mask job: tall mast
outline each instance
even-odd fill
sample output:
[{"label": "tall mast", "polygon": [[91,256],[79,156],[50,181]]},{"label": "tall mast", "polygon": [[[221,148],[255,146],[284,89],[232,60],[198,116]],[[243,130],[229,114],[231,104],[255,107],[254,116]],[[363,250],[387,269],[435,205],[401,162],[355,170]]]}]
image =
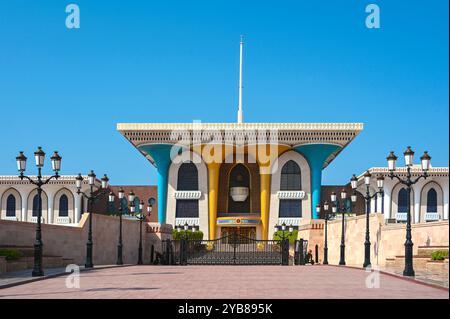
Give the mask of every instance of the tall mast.
[{"label": "tall mast", "polygon": [[243,123],[243,111],[242,107],[243,93],[243,44],[244,44],[243,40],[243,36],[241,34],[240,47],[240,68],[239,87],[239,95],[238,114],[238,123]]}]

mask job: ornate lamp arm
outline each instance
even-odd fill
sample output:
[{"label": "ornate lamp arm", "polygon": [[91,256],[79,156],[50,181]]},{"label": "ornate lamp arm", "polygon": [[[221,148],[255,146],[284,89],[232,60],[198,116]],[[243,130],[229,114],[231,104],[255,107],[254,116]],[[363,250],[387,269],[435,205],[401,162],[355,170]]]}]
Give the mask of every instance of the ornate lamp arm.
[{"label": "ornate lamp arm", "polygon": [[411,181],[411,185],[415,184],[422,178],[426,179],[428,176],[428,175],[425,171],[425,173],[417,177],[415,180]]}]

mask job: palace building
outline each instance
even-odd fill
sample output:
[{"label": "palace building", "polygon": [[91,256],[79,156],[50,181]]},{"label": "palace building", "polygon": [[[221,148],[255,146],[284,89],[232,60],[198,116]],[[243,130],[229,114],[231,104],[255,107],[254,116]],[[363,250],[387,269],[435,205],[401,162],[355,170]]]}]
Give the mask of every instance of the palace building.
[{"label": "palace building", "polygon": [[186,224],[198,226],[208,238],[216,238],[238,229],[241,233],[261,239],[271,238],[276,225],[284,224],[298,226],[302,219],[316,219],[315,206],[321,201],[322,171],[363,129],[363,124],[334,123],[216,123],[169,124],[118,124],[118,129],[122,135],[140,151],[157,168],[158,210],[158,221],[163,224],[181,225]]}]

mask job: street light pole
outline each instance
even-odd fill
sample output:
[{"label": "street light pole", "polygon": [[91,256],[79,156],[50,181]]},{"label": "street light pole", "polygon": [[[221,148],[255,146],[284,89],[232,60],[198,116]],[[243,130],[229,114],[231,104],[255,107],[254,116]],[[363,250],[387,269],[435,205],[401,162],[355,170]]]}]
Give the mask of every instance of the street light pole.
[{"label": "street light pole", "polygon": [[[347,199],[347,193],[345,189],[342,189],[341,191],[342,207],[341,205],[337,203],[337,196],[335,192],[331,192],[331,202],[334,203],[332,207],[332,210],[333,214],[341,214],[342,216],[341,238],[340,251],[340,258],[339,265],[346,265],[345,258],[345,214],[349,213],[345,204],[345,200]],[[351,197],[351,201],[352,203],[356,202],[356,195],[354,192]]]},{"label": "street light pole", "polygon": [[24,175],[26,168],[26,163],[27,159],[23,152],[20,152],[19,156],[16,157],[17,166],[19,173],[19,177],[21,180],[26,179],[33,185],[37,186],[38,204],[38,211],[34,249],[34,265],[32,275],[34,277],[44,276],[43,266],[42,264],[43,248],[41,224],[42,214],[42,187],[50,181],[50,180],[59,178],[59,172],[61,168],[61,161],[62,159],[56,150],[51,158],[52,168],[54,175],[44,180],[42,174],[42,169],[44,165],[45,154],[41,147],[38,147],[38,150],[34,153],[36,165],[38,169],[37,179],[35,180],[28,176]]},{"label": "street light pole", "polygon": [[396,178],[400,183],[406,186],[407,190],[407,221],[406,230],[405,251],[405,263],[403,275],[411,277],[415,276],[415,272],[413,268],[413,245],[411,231],[411,206],[410,202],[411,186],[417,183],[422,178],[426,179],[428,176],[428,172],[430,165],[431,158],[426,150],[420,159],[422,172],[416,179],[412,179],[411,167],[413,166],[413,161],[414,153],[409,145],[404,153],[405,164],[407,172],[405,179],[401,178],[399,174],[395,174],[397,157],[392,150],[387,158],[388,164],[389,174],[388,176],[392,179]]},{"label": "street light pole", "polygon": [[[122,219],[123,209],[122,200],[124,197],[124,192],[123,188],[120,188],[118,192],[119,204],[119,236],[117,248],[117,257],[116,264],[119,265],[123,265],[123,255],[122,250],[123,252],[122,231]],[[111,191],[109,195],[109,201],[110,203],[114,203],[115,197],[114,193]]]},{"label": "street light pole", "polygon": [[[328,241],[327,237],[328,229],[327,231],[328,225],[328,221],[332,215],[332,214],[329,213],[329,204],[327,200],[323,205],[324,210],[323,215],[324,213],[325,227],[324,232],[325,237],[324,242],[324,255],[323,264],[326,265],[328,264]],[[316,207],[316,211],[318,215],[319,215],[321,211],[321,207],[319,203]]]},{"label": "street light pole", "polygon": [[131,191],[129,194],[128,198],[130,203],[130,208],[131,214],[133,214],[139,221],[140,232],[139,237],[138,256],[138,260],[137,264],[142,266],[143,262],[143,258],[142,249],[143,251],[142,242],[142,225],[144,220],[151,215],[152,208],[155,203],[156,202],[154,198],[150,198],[149,200],[149,204],[147,207],[147,214],[143,213],[144,203],[142,200],[139,204],[139,212],[135,214],[136,208],[134,202],[135,198],[135,194]]},{"label": "street light pole", "polygon": [[[88,174],[89,194],[87,194],[81,190],[83,181],[83,178],[80,173],[76,178],[77,194],[82,196],[88,200],[89,216],[88,235],[88,239],[86,245],[86,255],[85,268],[94,268],[93,259],[93,247],[92,230],[93,206],[96,200],[102,196],[108,194],[107,189],[109,186],[109,179],[105,173],[104,177],[101,180],[101,191],[94,195],[95,187],[96,176],[93,170]],[[111,200],[111,195],[108,199]]]},{"label": "street light pole", "polygon": [[[364,259],[363,268],[371,267],[370,252],[371,243],[370,242],[370,233],[369,218],[370,212],[369,208],[371,199],[376,197],[379,193],[383,196],[384,177],[382,176],[377,177],[377,183],[378,191],[371,195],[370,192],[370,184],[372,176],[369,171],[365,171],[367,172],[363,175],[364,179],[364,183],[366,187],[366,193],[364,197],[366,205],[365,204],[366,210],[366,225],[365,238],[364,247],[365,245],[364,254]],[[353,175],[350,181],[352,189],[356,191],[358,180],[356,176],[357,175]]]}]

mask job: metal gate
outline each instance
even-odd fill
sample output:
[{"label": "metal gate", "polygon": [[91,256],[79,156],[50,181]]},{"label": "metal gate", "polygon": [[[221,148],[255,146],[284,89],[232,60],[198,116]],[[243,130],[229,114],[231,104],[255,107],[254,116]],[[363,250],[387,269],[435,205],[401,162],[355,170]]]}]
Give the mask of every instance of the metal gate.
[{"label": "metal gate", "polygon": [[258,240],[242,236],[236,233],[231,234],[215,240],[186,240],[172,241],[168,240],[163,243],[163,253],[165,251],[164,264],[199,265],[288,265],[289,261],[289,242],[287,239],[283,240]]},{"label": "metal gate", "polygon": [[307,257],[308,241],[303,239],[300,239],[295,241],[294,254],[294,264],[297,265],[305,265],[307,261]]}]

